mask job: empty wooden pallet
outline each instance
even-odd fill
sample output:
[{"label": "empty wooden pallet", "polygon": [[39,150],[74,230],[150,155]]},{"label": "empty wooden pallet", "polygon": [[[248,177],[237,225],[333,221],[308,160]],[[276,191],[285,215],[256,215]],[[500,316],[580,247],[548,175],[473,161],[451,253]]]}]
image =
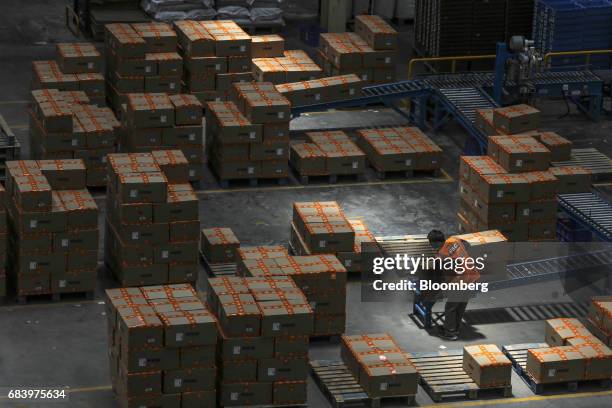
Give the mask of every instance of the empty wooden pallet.
[{"label": "empty wooden pallet", "polygon": [[370,399],[363,389],[343,362],[337,361],[329,361],[318,360],[314,361],[310,361],[310,368],[315,381],[333,406],[335,408],[342,408],[368,406],[370,405]]},{"label": "empty wooden pallet", "polygon": [[417,353],[408,353],[419,374],[420,384],[430,396],[434,402],[441,402],[444,398],[459,397],[464,397],[470,399],[476,399],[481,391],[490,391],[501,392],[504,397],[508,397],[512,396],[512,389],[511,385],[501,387],[483,388],[479,387],[463,369],[463,350],[449,350],[448,351]]}]

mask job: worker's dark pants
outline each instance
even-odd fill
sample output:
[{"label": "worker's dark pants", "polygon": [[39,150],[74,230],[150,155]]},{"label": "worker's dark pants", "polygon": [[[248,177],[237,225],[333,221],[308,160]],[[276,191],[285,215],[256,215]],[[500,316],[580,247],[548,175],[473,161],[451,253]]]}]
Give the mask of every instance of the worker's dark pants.
[{"label": "worker's dark pants", "polygon": [[468,302],[456,302],[447,301],[445,305],[445,316],[444,327],[446,331],[455,332],[459,332],[460,327],[462,319],[467,307]]}]

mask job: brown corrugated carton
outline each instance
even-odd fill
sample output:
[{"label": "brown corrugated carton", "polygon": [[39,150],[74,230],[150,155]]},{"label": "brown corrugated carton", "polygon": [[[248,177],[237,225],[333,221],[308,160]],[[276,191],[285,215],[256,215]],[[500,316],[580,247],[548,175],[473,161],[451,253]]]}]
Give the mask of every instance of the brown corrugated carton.
[{"label": "brown corrugated carton", "polygon": [[169,98],[175,110],[175,125],[201,125],[203,113],[203,106],[195,96],[186,94],[179,94],[177,95],[170,95]]},{"label": "brown corrugated carton", "polygon": [[545,171],[549,169],[551,158],[551,153],[546,147],[534,138],[526,137],[502,136],[491,136],[489,140],[488,154],[494,158],[503,168],[512,173],[536,171]]},{"label": "brown corrugated carton", "polygon": [[137,34],[145,41],[148,53],[158,53],[175,52],[177,48],[177,35],[170,24],[159,22],[150,22],[146,23],[138,23],[132,24],[132,27]]},{"label": "brown corrugated carton", "polygon": [[521,105],[517,105],[494,109],[493,121],[496,128],[499,128],[507,134],[517,134],[534,130],[537,130],[540,124],[540,111],[528,105],[522,104]]},{"label": "brown corrugated carton", "polygon": [[16,176],[12,177],[11,185],[13,190],[13,194],[16,204],[24,211],[50,211],[52,206],[52,196],[51,187],[46,178],[42,175],[26,175],[22,176]]},{"label": "brown corrugated carton", "polygon": [[554,132],[539,132],[538,139],[543,145],[551,151],[551,161],[566,161],[571,159],[571,154],[572,142]]},{"label": "brown corrugated carton", "polygon": [[219,20],[215,21],[201,21],[200,24],[213,38],[216,56],[247,56],[251,55],[251,37],[245,32],[233,20]]},{"label": "brown corrugated carton", "polygon": [[586,367],[586,361],[584,356],[574,346],[561,346],[557,347],[534,349],[529,349],[526,364],[526,369],[528,374],[539,383],[556,383],[570,381],[579,381],[584,379]]},{"label": "brown corrugated carton", "polygon": [[498,387],[510,385],[512,368],[512,364],[508,358],[501,352],[497,346],[490,344],[484,345],[465,346],[463,353],[463,368],[479,387],[483,388],[492,387]]},{"label": "brown corrugated carton", "polygon": [[328,174],[325,155],[316,144],[310,143],[300,143],[298,144],[292,144],[289,157],[292,167],[297,171],[300,176],[315,176]]},{"label": "brown corrugated carton", "polygon": [[174,114],[174,107],[168,95],[163,93],[135,93],[133,94],[128,94],[127,113],[128,124],[132,127],[136,128],[159,127],[172,127],[175,121]]},{"label": "brown corrugated carton", "polygon": [[476,114],[475,123],[477,128],[486,136],[496,135],[500,134],[493,123],[493,109],[477,109]]},{"label": "brown corrugated carton", "polygon": [[355,17],[355,33],[359,35],[375,50],[393,50],[397,49],[398,35],[394,29],[379,16],[375,15],[360,15]]},{"label": "brown corrugated carton", "polygon": [[502,167],[489,156],[460,156],[459,173],[460,178],[472,186],[472,188],[477,187],[480,179],[479,175],[504,174],[506,173],[505,169]]},{"label": "brown corrugated carton", "polygon": [[173,184],[180,183],[189,183],[189,171],[188,162],[181,150],[163,150],[161,151],[153,151],[152,154],[155,161],[165,175],[168,182]]},{"label": "brown corrugated carton", "polygon": [[200,22],[187,20],[182,20],[174,23],[181,48],[188,57],[211,57],[215,55],[215,51],[214,38]]},{"label": "brown corrugated carton", "polygon": [[478,196],[486,203],[515,203],[528,201],[530,194],[530,187],[529,180],[521,174],[492,174],[488,175],[479,175],[479,182],[475,189]]},{"label": "brown corrugated carton", "polygon": [[[313,331],[313,311],[305,298],[301,299],[294,299],[285,297],[280,293],[280,300],[276,301],[257,302],[262,315],[261,328],[261,332],[262,336],[293,335],[310,335]],[[288,378],[278,379],[276,380],[294,380],[297,378]]]},{"label": "brown corrugated carton", "polygon": [[587,168],[576,166],[571,166],[565,167],[551,167],[548,171],[558,179],[557,194],[569,194],[587,192],[591,191],[591,173]]},{"label": "brown corrugated carton", "polygon": [[102,68],[102,56],[93,43],[58,43],[57,46],[58,64],[62,72],[69,74],[86,73],[92,73],[101,72]]},{"label": "brown corrugated carton", "polygon": [[240,246],[240,242],[230,228],[210,228],[208,229],[203,229],[201,233],[201,249],[202,253],[211,264],[218,263],[231,263],[236,261],[236,251]]},{"label": "brown corrugated carton", "polygon": [[261,330],[261,312],[251,294],[227,294],[219,296],[219,322],[224,332],[229,336],[249,336],[253,337],[260,336]]},{"label": "brown corrugated carton", "polygon": [[105,27],[106,31],[106,35],[105,39],[107,48],[111,48],[116,55],[123,58],[144,58],[147,48],[146,41],[128,24],[119,24],[107,24]]},{"label": "brown corrugated carton", "polygon": [[408,142],[402,138],[384,130],[373,129],[371,130],[359,130],[359,145],[364,152],[368,155],[368,160],[373,167],[380,172],[412,170],[415,166],[416,152]]},{"label": "brown corrugated carton", "polygon": [[52,189],[57,190],[74,190],[86,188],[86,168],[84,162],[79,159],[63,159],[61,160],[41,160],[37,161],[39,167],[42,173],[46,178]]},{"label": "brown corrugated carton", "polygon": [[252,58],[262,58],[279,57],[283,56],[285,41],[280,35],[273,34],[271,35],[260,35],[252,36]]},{"label": "brown corrugated carton", "polygon": [[557,200],[553,199],[548,199],[544,200],[539,200],[516,204],[516,220],[520,222],[534,222],[555,220],[557,215]]},{"label": "brown corrugated carton", "polygon": [[559,318],[557,319],[550,319],[545,321],[545,340],[551,347],[568,345],[568,338],[588,336],[591,334],[578,319],[572,318]]},{"label": "brown corrugated carton", "polygon": [[222,406],[237,406],[260,405],[267,405],[272,403],[272,383],[258,383],[253,382],[249,383],[221,384],[219,401]]}]

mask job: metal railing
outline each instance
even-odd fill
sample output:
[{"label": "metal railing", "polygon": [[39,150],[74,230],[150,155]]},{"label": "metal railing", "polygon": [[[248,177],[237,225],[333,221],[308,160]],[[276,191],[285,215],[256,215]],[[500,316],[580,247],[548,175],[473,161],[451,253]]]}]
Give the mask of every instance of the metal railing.
[{"label": "metal railing", "polygon": [[550,68],[551,59],[555,57],[560,57],[585,56],[585,62],[584,67],[588,68],[590,64],[591,56],[596,55],[612,55],[612,50],[608,49],[602,50],[592,50],[572,51],[568,51],[550,52],[545,54],[543,62],[545,67]]},{"label": "metal railing", "polygon": [[417,63],[422,63],[424,64],[432,62],[451,62],[451,69],[450,73],[456,73],[457,69],[457,62],[462,61],[494,60],[495,60],[496,56],[494,53],[489,55],[460,56],[435,57],[415,58],[410,60],[408,66],[408,78],[412,79],[414,75],[414,68]]}]

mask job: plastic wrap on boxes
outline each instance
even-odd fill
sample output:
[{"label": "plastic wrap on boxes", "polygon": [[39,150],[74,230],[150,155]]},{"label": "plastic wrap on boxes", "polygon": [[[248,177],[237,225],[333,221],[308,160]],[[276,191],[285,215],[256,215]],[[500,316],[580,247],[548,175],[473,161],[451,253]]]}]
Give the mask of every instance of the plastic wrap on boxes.
[{"label": "plastic wrap on boxes", "polygon": [[271,22],[282,21],[282,16],[283,14],[282,9],[278,8],[256,7],[251,10],[251,20],[255,22]]}]

